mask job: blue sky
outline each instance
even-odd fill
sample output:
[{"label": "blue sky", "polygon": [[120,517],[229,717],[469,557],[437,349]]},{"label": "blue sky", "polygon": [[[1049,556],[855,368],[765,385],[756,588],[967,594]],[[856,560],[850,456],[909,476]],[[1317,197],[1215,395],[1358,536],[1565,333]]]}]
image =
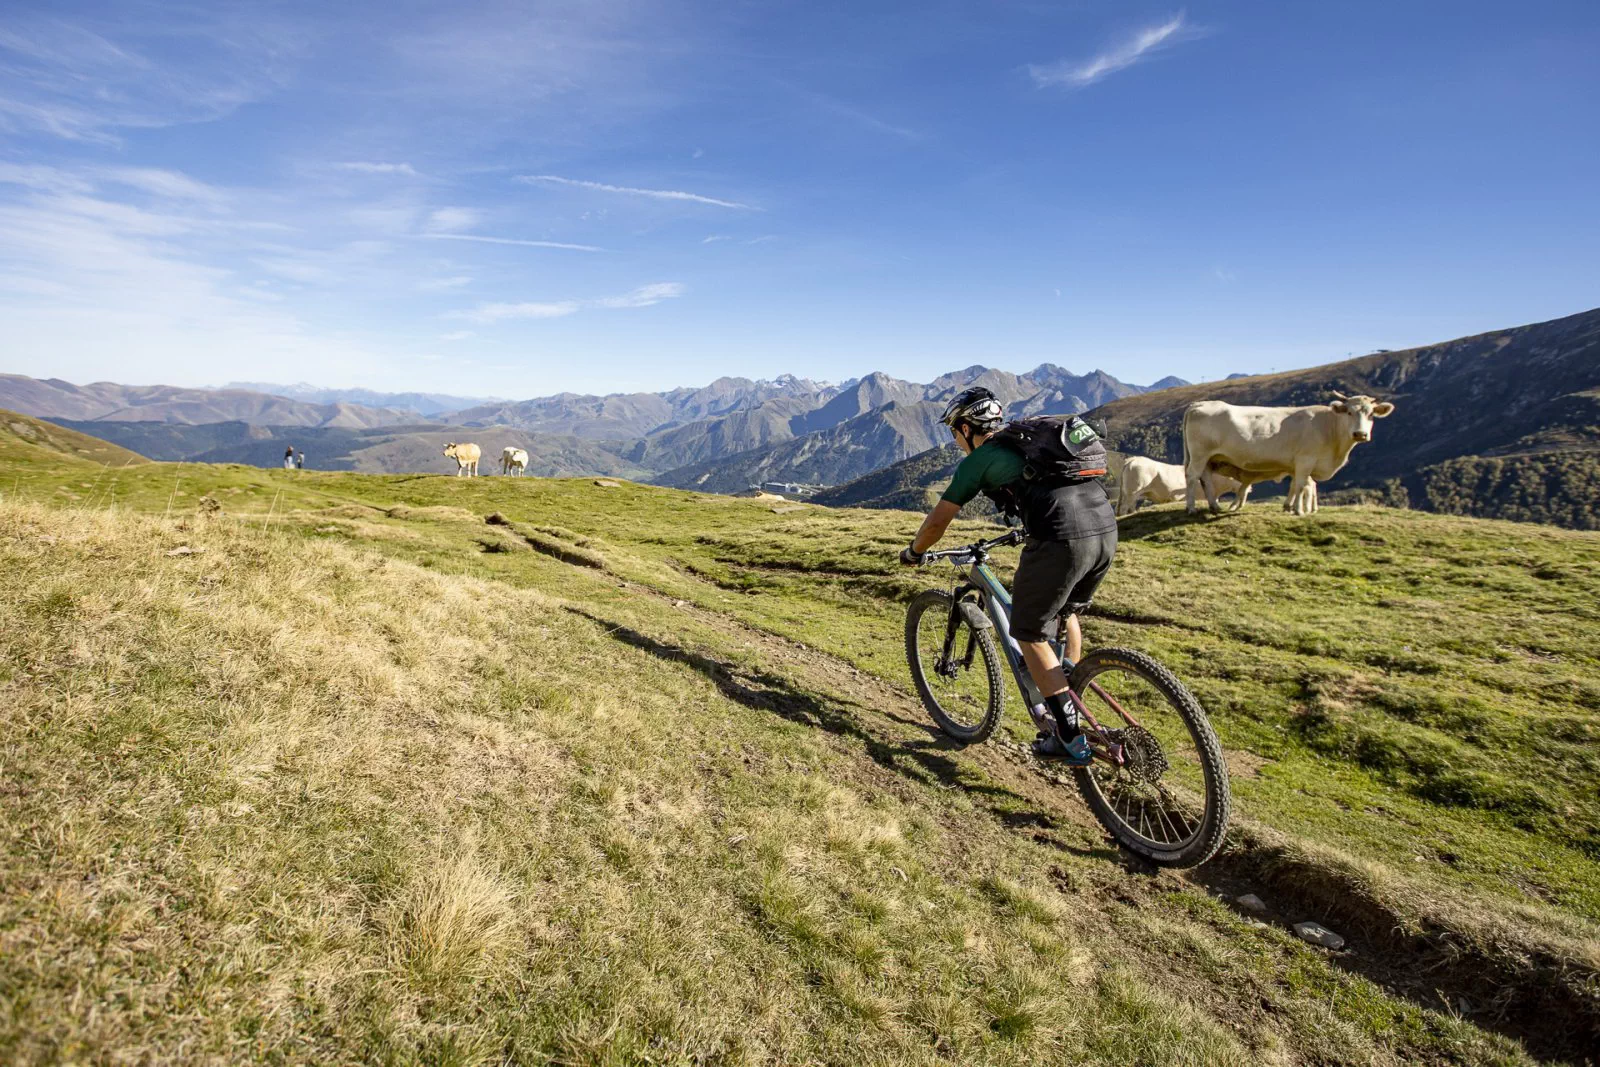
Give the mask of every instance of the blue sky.
[{"label": "blue sky", "polygon": [[915,380],[976,362],[1020,371],[1045,361],[1137,381],[1282,369],[1570,314],[1600,304],[1600,5],[1593,3],[1217,3],[1172,7],[1133,2],[718,2],[171,4],[11,1],[0,27],[0,370],[73,379],[208,384],[240,378],[511,395],[668,388],[726,374],[840,379],[879,370]]}]

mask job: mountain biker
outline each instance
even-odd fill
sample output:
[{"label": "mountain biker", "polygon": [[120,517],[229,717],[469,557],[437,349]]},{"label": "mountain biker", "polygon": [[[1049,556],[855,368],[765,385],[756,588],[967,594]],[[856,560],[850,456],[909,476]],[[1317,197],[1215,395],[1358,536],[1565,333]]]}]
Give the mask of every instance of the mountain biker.
[{"label": "mountain biker", "polygon": [[964,455],[939,503],[928,514],[910,545],[899,554],[902,563],[915,566],[940,539],[961,508],[980,492],[1021,514],[1026,540],[1015,576],[1010,630],[1020,647],[1030,675],[1054,716],[1056,732],[1041,731],[1032,748],[1037,755],[1059,758],[1072,765],[1086,765],[1093,759],[1069,699],[1067,676],[1049,641],[1057,636],[1059,620],[1065,615],[1065,654],[1074,663],[1082,657],[1082,636],[1078,613],[1088,607],[1116,552],[1117,519],[1104,487],[1094,478],[1044,484],[1026,480],[1023,454],[1003,440],[990,440],[1003,425],[1003,408],[991,390],[975,386],[956,394],[941,416]]}]

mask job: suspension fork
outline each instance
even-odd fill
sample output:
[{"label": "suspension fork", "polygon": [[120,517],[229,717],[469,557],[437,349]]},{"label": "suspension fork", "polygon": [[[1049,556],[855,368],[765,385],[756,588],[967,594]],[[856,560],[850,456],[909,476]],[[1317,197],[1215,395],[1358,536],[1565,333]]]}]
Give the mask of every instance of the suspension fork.
[{"label": "suspension fork", "polygon": [[[960,629],[961,618],[960,605],[967,594],[976,590],[970,583],[962,582],[952,587],[950,608],[938,668],[947,669],[951,666],[956,636]],[[965,650],[961,658],[962,669],[970,668],[972,659],[976,650],[976,634],[969,634]]]}]

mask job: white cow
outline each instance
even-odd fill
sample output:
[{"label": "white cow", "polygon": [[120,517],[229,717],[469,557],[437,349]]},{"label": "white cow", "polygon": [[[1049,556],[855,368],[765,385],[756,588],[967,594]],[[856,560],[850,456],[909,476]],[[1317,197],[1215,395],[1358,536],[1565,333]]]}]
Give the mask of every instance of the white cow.
[{"label": "white cow", "polygon": [[508,446],[503,449],[502,458],[502,474],[521,477],[524,473],[529,461],[529,457],[527,452],[519,448]]},{"label": "white cow", "polygon": [[[1169,503],[1185,497],[1187,481],[1184,467],[1179,464],[1163,463],[1144,456],[1126,456],[1121,459],[1120,467],[1115,474],[1118,485],[1117,516],[1133,514],[1142,499],[1156,504]],[[1212,469],[1205,475],[1211,483],[1211,495],[1218,497],[1232,493],[1234,497],[1233,509],[1238,510],[1242,505],[1243,490],[1238,481]]]},{"label": "white cow", "polygon": [[458,464],[457,477],[464,475],[474,478],[478,473],[478,464],[481,457],[481,450],[478,445],[471,443],[449,443],[444,447],[443,455],[455,459]]},{"label": "white cow", "polygon": [[1347,397],[1336,392],[1331,404],[1296,407],[1243,407],[1219,401],[1203,401],[1191,404],[1184,414],[1183,425],[1187,509],[1195,510],[1197,488],[1204,488],[1211,511],[1219,511],[1211,479],[1220,474],[1234,478],[1243,484],[1234,507],[1241,507],[1252,483],[1292,477],[1285,509],[1303,515],[1317,511],[1317,484],[1342,469],[1355,445],[1371,439],[1374,419],[1388,417],[1395,405],[1366,396]]}]

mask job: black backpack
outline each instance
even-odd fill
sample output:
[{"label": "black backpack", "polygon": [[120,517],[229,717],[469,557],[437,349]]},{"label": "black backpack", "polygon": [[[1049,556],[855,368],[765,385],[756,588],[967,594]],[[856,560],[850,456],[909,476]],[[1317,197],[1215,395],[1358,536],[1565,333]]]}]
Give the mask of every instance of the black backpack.
[{"label": "black backpack", "polygon": [[1104,442],[1092,426],[1076,415],[1056,416],[1041,415],[1011,421],[988,439],[1020,452],[1024,460],[1023,476],[1027,485],[1040,487],[1077,484],[1105,475],[1107,471],[1107,454]]}]

